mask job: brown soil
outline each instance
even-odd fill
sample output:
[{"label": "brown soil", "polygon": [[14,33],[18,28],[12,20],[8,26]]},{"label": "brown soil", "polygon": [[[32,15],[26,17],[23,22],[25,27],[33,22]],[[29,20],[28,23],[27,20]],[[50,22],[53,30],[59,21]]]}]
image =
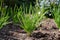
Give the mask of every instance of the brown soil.
[{"label": "brown soil", "polygon": [[40,24],[40,26],[36,29],[38,30],[33,31],[31,35],[32,36],[27,36],[27,33],[21,28],[17,25],[11,24],[9,24],[3,27],[0,31],[0,40],[60,40],[60,33],[59,29],[58,29],[56,24],[53,19],[45,19],[47,20],[43,20]]}]

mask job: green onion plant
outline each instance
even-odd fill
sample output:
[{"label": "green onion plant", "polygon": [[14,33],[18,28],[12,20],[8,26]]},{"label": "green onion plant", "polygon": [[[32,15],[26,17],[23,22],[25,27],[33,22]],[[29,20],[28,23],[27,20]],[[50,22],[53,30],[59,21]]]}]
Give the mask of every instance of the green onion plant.
[{"label": "green onion plant", "polygon": [[0,6],[0,29],[4,27],[3,26],[9,23],[8,20],[9,18],[8,13],[6,9],[7,8],[2,8],[2,6]]},{"label": "green onion plant", "polygon": [[60,28],[60,6],[59,4],[57,8],[55,5],[52,12],[54,15],[54,19],[57,24],[58,28]]},{"label": "green onion plant", "polygon": [[[45,14],[47,11],[45,11],[44,7],[41,9],[39,7],[35,7],[33,8],[32,5],[30,5],[29,13],[26,12],[28,11],[26,7],[26,10],[23,11],[22,8],[20,7],[20,9],[18,10],[17,16],[20,21],[19,22],[21,22],[21,25],[20,25],[28,33],[29,36],[35,30],[36,26],[43,18]],[[22,21],[22,22],[21,21]]]}]

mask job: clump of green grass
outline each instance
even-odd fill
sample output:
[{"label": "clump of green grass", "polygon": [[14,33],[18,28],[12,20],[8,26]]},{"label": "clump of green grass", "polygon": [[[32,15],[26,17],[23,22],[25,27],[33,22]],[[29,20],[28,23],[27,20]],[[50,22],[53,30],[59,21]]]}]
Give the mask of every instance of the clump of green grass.
[{"label": "clump of green grass", "polygon": [[9,18],[8,13],[6,9],[7,8],[2,8],[0,5],[0,29],[5,25],[9,23],[8,20]]},{"label": "clump of green grass", "polygon": [[[28,11],[26,7],[26,10],[23,11],[22,8],[20,8],[17,14],[18,19],[20,20],[21,24],[20,26],[28,33],[29,36],[35,29],[37,24],[42,20],[44,16],[47,11],[46,12],[44,8],[40,9],[41,8],[37,7],[34,8],[30,5],[29,13],[26,12]],[[23,22],[21,22],[21,21],[22,21]]]},{"label": "clump of green grass", "polygon": [[60,28],[60,6],[59,4],[57,8],[55,5],[52,12],[54,15],[54,19],[57,24],[58,28]]}]

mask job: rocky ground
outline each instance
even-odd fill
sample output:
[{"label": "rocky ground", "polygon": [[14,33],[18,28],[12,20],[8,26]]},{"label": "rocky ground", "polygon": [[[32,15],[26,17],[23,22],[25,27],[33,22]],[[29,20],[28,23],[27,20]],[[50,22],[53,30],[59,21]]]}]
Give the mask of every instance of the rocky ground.
[{"label": "rocky ground", "polygon": [[19,25],[9,24],[7,25],[0,30],[0,40],[60,40],[60,33],[59,29],[58,29],[56,24],[53,19],[45,19],[47,20],[43,20],[40,24],[38,28],[34,31],[32,32],[31,36],[27,36],[27,33],[18,26]]}]

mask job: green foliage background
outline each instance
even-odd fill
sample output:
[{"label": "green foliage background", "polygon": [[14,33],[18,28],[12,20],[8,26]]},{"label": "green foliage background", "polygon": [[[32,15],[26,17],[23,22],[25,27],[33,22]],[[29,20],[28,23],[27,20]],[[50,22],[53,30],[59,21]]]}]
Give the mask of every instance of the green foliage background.
[{"label": "green foliage background", "polygon": [[[39,0],[0,0],[0,29],[3,28],[3,26],[10,23],[14,23],[14,24],[20,24],[20,27],[22,27],[30,35],[35,29],[36,28],[36,24],[38,24],[39,22],[41,22],[42,19],[43,19],[43,17],[45,17],[44,15],[49,11],[51,11],[52,13],[54,18],[53,18],[60,29],[60,4],[54,4],[54,3],[50,3],[50,6],[49,7],[47,7],[43,4],[42,6],[38,4],[38,2]],[[40,0],[41,2],[42,0]],[[32,16],[32,17],[31,17]],[[32,19],[31,18],[32,18]]]}]

